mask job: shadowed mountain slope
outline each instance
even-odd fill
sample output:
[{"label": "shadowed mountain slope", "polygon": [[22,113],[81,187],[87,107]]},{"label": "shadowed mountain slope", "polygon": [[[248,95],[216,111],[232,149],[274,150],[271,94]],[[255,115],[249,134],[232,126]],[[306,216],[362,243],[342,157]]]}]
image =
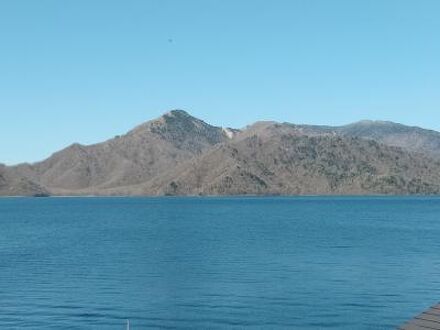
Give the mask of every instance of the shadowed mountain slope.
[{"label": "shadowed mountain slope", "polygon": [[[336,135],[328,135],[306,136],[301,134],[294,128],[284,125],[270,124],[264,125],[258,124],[254,134],[248,134],[228,144],[221,145],[207,153],[185,168],[179,168],[174,174],[174,178],[162,192],[166,194],[201,194],[205,195],[264,194],[435,194],[440,192],[440,162],[431,159],[419,154],[410,153],[400,148],[386,146],[375,141]],[[163,182],[157,186],[165,186]]]}]

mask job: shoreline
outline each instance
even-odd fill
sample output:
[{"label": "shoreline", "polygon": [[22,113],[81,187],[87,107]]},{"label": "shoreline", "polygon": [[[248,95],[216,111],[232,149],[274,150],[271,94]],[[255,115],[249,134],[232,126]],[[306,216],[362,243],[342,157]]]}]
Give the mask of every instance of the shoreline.
[{"label": "shoreline", "polygon": [[37,199],[60,198],[135,198],[164,199],[187,198],[207,199],[218,198],[226,198],[230,199],[235,198],[262,198],[260,199],[269,198],[417,198],[415,197],[424,198],[440,198],[440,194],[436,195],[430,194],[425,195],[421,194],[358,194],[348,195],[337,194],[333,195],[329,194],[324,194],[286,195],[269,195],[247,194],[243,194],[241,195],[167,195],[60,195],[38,196],[16,195],[4,196],[0,196],[0,199],[7,199],[20,198]]}]

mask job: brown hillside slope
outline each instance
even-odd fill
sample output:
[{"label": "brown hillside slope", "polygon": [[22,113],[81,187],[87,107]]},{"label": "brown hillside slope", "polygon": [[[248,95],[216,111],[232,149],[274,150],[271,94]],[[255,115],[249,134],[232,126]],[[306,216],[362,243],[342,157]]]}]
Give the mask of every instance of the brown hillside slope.
[{"label": "brown hillside slope", "polygon": [[440,152],[440,133],[386,122],[362,122],[339,127],[296,125],[271,122],[259,122],[240,131],[212,126],[180,110],[174,110],[155,120],[150,121],[137,127],[126,134],[95,145],[86,146],[74,144],[39,163],[0,168],[0,195],[31,195],[49,193],[55,195],[222,195],[248,194],[436,194],[440,192],[440,166],[437,156]]}]

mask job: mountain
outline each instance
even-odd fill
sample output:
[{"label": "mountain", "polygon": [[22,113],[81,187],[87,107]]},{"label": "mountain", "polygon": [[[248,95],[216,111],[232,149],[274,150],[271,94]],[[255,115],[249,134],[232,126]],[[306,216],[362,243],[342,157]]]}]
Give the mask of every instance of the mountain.
[{"label": "mountain", "polygon": [[49,191],[39,184],[35,182],[24,176],[18,174],[14,171],[1,164],[0,165],[0,196],[44,196],[49,194]]},{"label": "mountain", "polygon": [[300,130],[309,135],[339,135],[373,140],[379,143],[402,148],[412,152],[424,153],[430,157],[440,158],[440,133],[432,130],[428,130],[416,127],[412,127],[387,121],[378,121],[365,120],[355,123],[339,127],[323,126],[299,125],[294,125]]},{"label": "mountain", "polygon": [[105,142],[88,146],[74,144],[61,151],[54,154],[45,161],[31,165],[27,164],[18,166],[18,173],[39,182],[46,187],[50,187],[51,192],[55,194],[71,194],[75,192],[87,191],[93,188],[93,192],[119,187],[134,185],[140,182],[145,182],[150,180],[185,161],[203,153],[207,148],[227,140],[230,133],[221,128],[209,125],[204,122],[189,115],[185,111],[175,110],[164,115],[160,118],[146,123],[135,128],[123,136],[118,136]]},{"label": "mountain", "polygon": [[192,195],[286,194],[440,194],[440,133],[388,122],[365,121],[340,127],[301,125],[271,122],[258,122],[241,130],[212,126],[180,110],[174,110],[155,120],[142,124],[126,134],[98,144],[88,146],[74,144],[41,162],[10,167],[0,166],[0,195]]},{"label": "mountain", "polygon": [[[193,194],[210,195],[259,194],[435,194],[440,192],[440,163],[420,154],[411,153],[399,148],[384,145],[372,140],[334,135],[323,135],[309,136],[301,134],[287,125],[268,124],[250,128],[251,131],[255,129],[256,134],[247,134],[227,144],[223,144],[205,154],[191,165],[178,168],[173,175],[173,181],[161,192],[182,195]],[[148,193],[152,189],[146,189],[143,193]],[[158,186],[165,186],[165,181]]]},{"label": "mountain", "polygon": [[371,139],[381,143],[393,146],[401,147],[410,151],[417,152],[422,152],[440,159],[440,133],[435,131],[415,127],[411,127],[400,124],[384,121],[362,121],[357,123],[345,126],[340,128],[340,132],[345,135]]}]

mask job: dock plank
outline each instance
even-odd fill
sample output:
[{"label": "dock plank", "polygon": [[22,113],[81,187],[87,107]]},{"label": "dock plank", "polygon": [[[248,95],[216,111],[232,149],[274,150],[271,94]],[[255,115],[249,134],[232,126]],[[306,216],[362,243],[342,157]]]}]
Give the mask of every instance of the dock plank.
[{"label": "dock plank", "polygon": [[425,312],[416,317],[416,319],[420,319],[435,322],[440,323],[440,315],[435,315],[429,314]]},{"label": "dock plank", "polygon": [[405,330],[440,330],[440,304],[436,304],[407,322],[400,326],[398,329]]},{"label": "dock plank", "polygon": [[417,326],[424,327],[428,329],[436,330],[440,330],[440,323],[421,319],[414,318],[416,319],[411,320],[408,324],[416,325]]},{"label": "dock plank", "polygon": [[432,329],[419,326],[411,324],[406,324],[404,325],[400,327],[399,326],[399,330],[432,330]]},{"label": "dock plank", "polygon": [[432,308],[429,309],[425,312],[424,313],[432,315],[439,315],[440,317],[440,309]]}]

